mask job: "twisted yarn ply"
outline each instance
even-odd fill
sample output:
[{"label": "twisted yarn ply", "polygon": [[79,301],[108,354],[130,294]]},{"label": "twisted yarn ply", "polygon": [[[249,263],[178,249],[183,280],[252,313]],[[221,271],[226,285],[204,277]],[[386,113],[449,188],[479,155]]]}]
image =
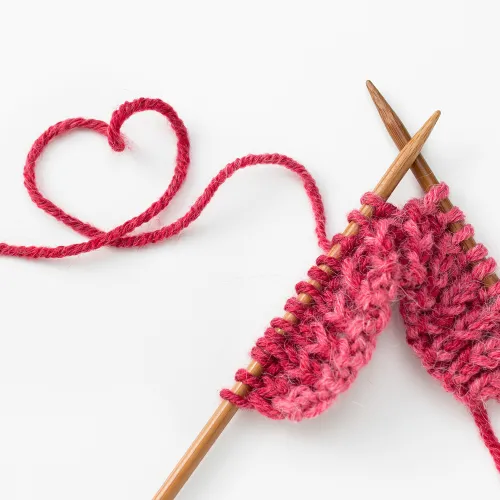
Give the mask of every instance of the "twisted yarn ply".
[{"label": "twisted yarn ply", "polygon": [[[141,98],[124,104],[114,112],[109,124],[100,120],[79,118],[66,120],[53,125],[36,140],[28,155],[24,170],[25,185],[32,200],[41,209],[88,239],[82,243],[53,247],[0,244],[0,255],[37,259],[70,257],[104,247],[139,247],[158,242],[178,234],[198,217],[221,185],[238,170],[261,163],[282,166],[298,175],[311,202],[319,245],[325,252],[334,244],[340,244],[341,254],[339,259],[321,255],[307,275],[321,285],[320,291],[305,280],[296,285],[296,293],[308,293],[313,302],[306,306],[294,297],[286,302],[285,309],[299,319],[295,325],[276,317],[251,351],[251,356],[263,366],[263,375],[257,378],[242,368],[236,374],[236,380],[250,386],[244,398],[226,389],[220,395],[239,407],[255,409],[267,417],[297,421],[317,416],[328,408],[339,394],[346,391],[372,356],[378,336],[390,320],[392,302],[398,300],[407,331],[407,340],[429,373],[470,410],[500,472],[500,444],[492,429],[485,406],[487,399],[500,400],[500,282],[486,289],[481,282],[497,266],[482,244],[464,253],[460,243],[474,234],[469,224],[454,235],[446,229],[450,223],[465,220],[458,207],[445,214],[439,211],[439,202],[447,196],[448,188],[443,184],[434,187],[421,199],[411,200],[400,210],[371,193],[364,194],[361,202],[374,208],[369,218],[355,210],[347,218],[359,226],[358,235],[346,237],[338,234],[330,242],[326,236],[324,207],[315,181],[304,167],[291,158],[277,154],[247,155],[228,164],[213,179],[185,215],[158,230],[131,235],[132,231],[150,220],[167,207],[185,180],[190,160],[187,129],[173,108],[161,100]],[[163,114],[177,136],[177,155],[173,177],[163,195],[142,213],[109,231],[103,231],[63,211],[40,192],[36,182],[36,165],[46,146],[59,136],[77,129],[89,129],[106,137],[111,148],[116,151],[125,150],[125,140],[121,132],[122,124],[135,113],[150,110]],[[330,274],[322,269],[323,264],[332,269]]]}]

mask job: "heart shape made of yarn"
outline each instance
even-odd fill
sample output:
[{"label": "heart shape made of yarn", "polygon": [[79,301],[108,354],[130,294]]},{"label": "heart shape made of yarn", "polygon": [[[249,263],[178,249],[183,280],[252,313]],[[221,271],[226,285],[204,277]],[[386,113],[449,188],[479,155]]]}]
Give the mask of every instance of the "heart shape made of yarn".
[{"label": "heart shape made of yarn", "polygon": [[[130,232],[150,220],[161,212],[170,202],[184,181],[190,161],[189,152],[190,147],[187,129],[172,107],[159,99],[149,99],[143,98],[130,102],[126,102],[114,112],[109,124],[101,120],[78,118],[65,120],[57,123],[45,131],[35,142],[28,155],[24,170],[24,183],[33,202],[40,208],[50,215],[91,240],[85,243],[73,245],[65,249],[60,249],[61,256],[80,252],[84,247],[89,251],[108,245],[116,247],[123,247],[140,246],[146,237],[145,233],[135,236],[125,236]],[[109,145],[114,151],[119,152],[125,150],[125,141],[121,133],[121,127],[126,120],[136,113],[150,110],[158,112],[168,120],[177,138],[177,152],[172,180],[163,195],[143,212],[137,216],[108,232],[103,231],[67,213],[51,201],[41,193],[36,183],[36,164],[45,147],[56,138],[73,130],[82,129],[92,130],[107,137]]]},{"label": "heart shape made of yarn", "polygon": [[[0,255],[34,258],[61,258],[95,250],[104,246],[123,247],[139,247],[169,238],[179,233],[198,217],[221,185],[237,171],[248,166],[263,164],[281,166],[297,174],[301,179],[311,203],[316,224],[316,232],[321,249],[328,249],[330,245],[325,229],[325,215],[321,196],[314,180],[305,167],[287,156],[276,154],[247,155],[228,164],[216,175],[188,211],[176,221],[159,229],[135,235],[129,235],[132,231],[149,221],[167,207],[182,185],[186,177],[190,161],[190,144],[186,127],[173,108],[160,99],[140,98],[130,102],[125,102],[113,114],[109,124],[101,120],[80,118],[68,119],[57,123],[46,130],[34,143],[28,155],[24,169],[24,183],[33,202],[44,211],[82,235],[89,238],[87,242],[55,247],[10,245],[5,243],[0,243]],[[149,206],[144,212],[107,232],[101,230],[69,214],[56,205],[41,193],[36,182],[36,164],[45,147],[56,138],[73,130],[82,129],[92,130],[107,137],[110,147],[117,152],[125,150],[125,141],[121,133],[122,124],[134,114],[142,111],[154,111],[164,116],[170,124],[177,138],[177,151],[173,176],[169,185],[160,198]]]}]

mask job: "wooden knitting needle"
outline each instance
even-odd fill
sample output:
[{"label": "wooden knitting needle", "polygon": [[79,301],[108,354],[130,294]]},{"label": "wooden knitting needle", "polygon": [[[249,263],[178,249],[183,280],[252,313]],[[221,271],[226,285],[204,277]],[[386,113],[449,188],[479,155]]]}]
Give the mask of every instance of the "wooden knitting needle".
[{"label": "wooden knitting needle", "polygon": [[[173,500],[176,496],[214,443],[235,414],[238,408],[227,401],[223,401],[182,458],[155,496],[153,500]],[[386,201],[415,160],[440,116],[440,112],[436,111],[401,151],[373,191]],[[253,360],[247,369],[253,376],[260,376],[263,370],[262,366]],[[241,383],[237,383],[231,390],[242,397],[248,393],[249,387]],[[358,230],[357,224],[350,222],[343,234],[347,236],[356,234]],[[331,248],[329,255],[335,258],[340,257],[340,246],[336,245]],[[301,294],[298,298],[303,304],[309,304],[313,301],[308,294]],[[372,207],[365,205],[359,210],[368,217],[372,215]],[[287,313],[283,318],[292,323],[296,323],[297,319],[293,314]],[[311,284],[318,289],[322,288],[319,283],[311,280]],[[324,271],[328,273],[332,272],[328,266],[321,266]]]},{"label": "wooden knitting needle", "polygon": [[[410,140],[410,135],[406,128],[392,108],[369,79],[366,83],[368,90],[386,128],[398,148],[402,150]],[[419,155],[412,166],[411,169],[422,189],[426,192],[434,185],[440,183],[422,155]],[[483,284],[488,287],[499,281],[497,274],[491,274],[484,277]],[[461,244],[465,252],[477,245],[473,238],[469,238]],[[440,203],[440,207],[443,212],[448,212],[453,206],[452,202],[447,198]],[[450,231],[456,232],[463,228],[463,224],[459,222],[457,223],[451,223],[449,227]]]}]

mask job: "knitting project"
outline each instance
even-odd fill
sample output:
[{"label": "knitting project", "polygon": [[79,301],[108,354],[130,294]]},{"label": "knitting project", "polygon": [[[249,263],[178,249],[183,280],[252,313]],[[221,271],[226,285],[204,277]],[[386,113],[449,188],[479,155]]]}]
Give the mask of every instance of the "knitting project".
[{"label": "knitting project", "polygon": [[[407,328],[407,340],[429,373],[470,410],[500,472],[500,444],[492,429],[485,406],[487,399],[500,400],[500,282],[486,289],[480,281],[497,266],[482,244],[464,253],[459,244],[474,234],[470,224],[454,234],[446,229],[450,223],[465,220],[458,207],[446,213],[440,213],[439,202],[447,197],[448,189],[444,183],[434,187],[421,199],[414,199],[399,210],[372,193],[365,194],[360,202],[373,207],[373,215],[369,219],[359,211],[352,211],[347,219],[359,225],[358,235],[347,237],[338,234],[330,242],[326,236],[324,207],[315,181],[303,166],[291,158],[277,154],[249,155],[230,163],[218,173],[184,216],[160,229],[130,236],[131,232],[150,220],[167,207],[184,182],[190,161],[188,131],[173,108],[161,100],[141,98],[124,104],[114,112],[109,124],[99,120],[79,118],[66,120],[53,125],[36,140],[28,155],[24,170],[25,185],[32,200],[40,208],[88,239],[83,243],[54,247],[0,244],[0,254],[33,259],[70,257],[104,247],[138,247],[158,242],[178,234],[197,218],[220,186],[237,171],[247,166],[269,164],[285,167],[300,176],[312,206],[319,245],[326,252],[334,243],[341,246],[339,259],[321,255],[307,275],[321,285],[320,291],[304,280],[296,286],[296,293],[307,293],[314,301],[306,306],[294,297],[286,302],[285,309],[298,319],[297,325],[276,317],[251,351],[252,357],[264,367],[263,375],[257,378],[244,370],[236,372],[236,380],[249,386],[249,392],[243,398],[226,389],[220,395],[239,407],[255,409],[269,418],[299,420],[317,416],[328,408],[339,394],[348,389],[360,370],[371,358],[377,338],[390,319],[392,301],[399,300],[401,313]],[[41,194],[36,183],[35,166],[45,147],[55,138],[76,129],[90,129],[106,137],[113,151],[124,151],[125,140],[121,133],[122,124],[136,112],[153,110],[165,116],[177,137],[177,155],[173,178],[163,195],[141,214],[108,231],[103,231],[65,212]],[[325,265],[330,269],[329,273],[320,268]]]},{"label": "knitting project", "polygon": [[[303,280],[296,287],[297,293],[307,293],[314,299],[312,304],[304,305],[294,297],[287,301],[285,309],[298,319],[297,325],[276,317],[251,351],[251,356],[263,366],[263,375],[257,378],[244,369],[237,370],[235,379],[251,387],[249,393],[242,397],[225,388],[220,395],[239,407],[255,409],[269,418],[299,420],[317,416],[328,408],[340,393],[348,389],[360,370],[371,358],[378,336],[389,321],[391,301],[400,300],[400,310],[407,328],[407,340],[431,375],[440,381],[446,389],[470,409],[483,439],[500,471],[500,444],[492,429],[485,406],[488,399],[500,400],[500,282],[486,289],[480,281],[497,267],[482,244],[465,253],[459,244],[474,234],[469,224],[453,235],[447,228],[450,223],[464,220],[463,213],[456,207],[444,214],[439,210],[439,202],[448,197],[447,185],[434,186],[422,199],[411,200],[400,211],[369,192],[360,201],[374,207],[373,217],[369,218],[358,211],[351,212],[347,220],[356,222],[360,228],[358,235],[349,237],[337,235],[332,242],[341,244],[340,259],[321,256],[309,271],[308,276],[321,284],[321,291]],[[333,271],[329,274],[318,267],[324,263]]]}]

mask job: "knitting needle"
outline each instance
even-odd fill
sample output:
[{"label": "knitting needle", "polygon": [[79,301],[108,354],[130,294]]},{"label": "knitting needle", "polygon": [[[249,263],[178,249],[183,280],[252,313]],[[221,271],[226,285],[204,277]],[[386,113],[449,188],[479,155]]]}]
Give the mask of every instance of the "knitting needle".
[{"label": "knitting needle", "polygon": [[[396,145],[401,150],[410,140],[410,135],[406,128],[392,108],[369,79],[366,83],[368,90],[377,109],[386,128]],[[412,166],[411,170],[422,188],[426,192],[434,185],[440,183],[422,155],[419,155]],[[494,273],[484,277],[483,284],[487,287],[491,286],[499,280],[498,276]],[[440,207],[443,212],[447,212],[453,208],[453,204],[449,199],[445,199],[440,203]],[[477,245],[473,238],[469,238],[462,243],[462,248],[466,251]],[[452,232],[456,232],[463,228],[463,224],[459,222],[450,224],[449,228]]]},{"label": "knitting needle", "polygon": [[[153,500],[173,500],[177,495],[206,454],[235,414],[238,408],[227,401],[222,401],[217,409],[155,496]],[[439,118],[440,112],[436,111],[401,151],[375,188],[374,192],[386,201],[415,160]],[[263,368],[258,362],[252,361],[247,369],[254,376],[262,376]],[[242,383],[238,383],[232,388],[233,392],[241,396],[245,396],[250,388]],[[343,234],[349,236],[356,234],[358,230],[358,225],[352,222],[347,227]],[[340,256],[340,245],[334,245],[328,254],[336,259]],[[313,300],[308,294],[302,294],[297,297],[303,304],[310,304]],[[372,207],[365,205],[359,210],[368,217],[372,215]],[[286,313],[283,318],[292,323],[296,323],[297,319],[292,313]],[[311,284],[318,289],[322,288],[318,282],[311,280]],[[320,267],[329,274],[333,271],[327,266]]]}]

